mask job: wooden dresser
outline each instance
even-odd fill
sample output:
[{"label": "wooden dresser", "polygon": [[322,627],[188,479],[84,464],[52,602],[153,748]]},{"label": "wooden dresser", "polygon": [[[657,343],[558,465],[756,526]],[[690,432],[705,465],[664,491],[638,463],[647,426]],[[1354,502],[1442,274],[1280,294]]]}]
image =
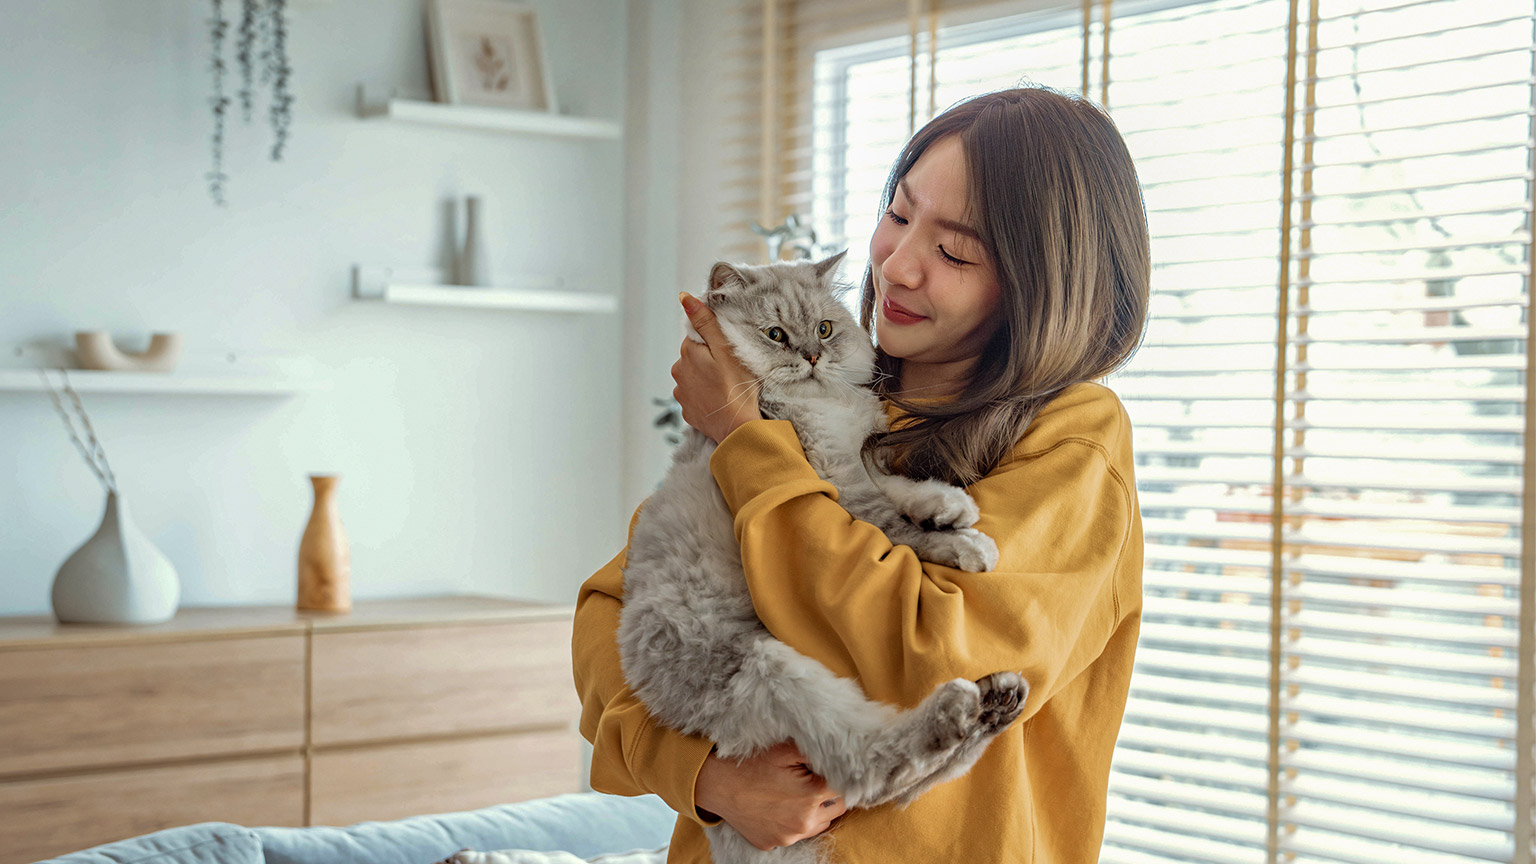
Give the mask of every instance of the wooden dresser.
[{"label": "wooden dresser", "polygon": [[436,597],[357,602],[349,615],[330,615],[273,607],[187,608],[166,624],[128,628],[59,624],[50,617],[0,618],[0,864],[20,864],[158,829],[203,821],[226,821],[246,825],[336,825],[462,810],[574,791],[580,787],[580,749],[569,657],[572,608],[479,597]]}]

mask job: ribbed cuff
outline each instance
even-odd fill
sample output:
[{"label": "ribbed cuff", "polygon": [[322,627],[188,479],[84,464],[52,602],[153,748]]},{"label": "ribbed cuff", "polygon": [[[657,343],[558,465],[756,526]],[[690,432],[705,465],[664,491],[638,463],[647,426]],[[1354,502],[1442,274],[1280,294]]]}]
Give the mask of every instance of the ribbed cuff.
[{"label": "ribbed cuff", "polygon": [[663,799],[674,811],[702,825],[718,824],[720,819],[704,820],[699,816],[694,800],[697,777],[705,761],[714,748],[708,739],[685,735],[654,724],[645,728],[636,744],[637,756],[647,767],[646,773],[653,792]]}]

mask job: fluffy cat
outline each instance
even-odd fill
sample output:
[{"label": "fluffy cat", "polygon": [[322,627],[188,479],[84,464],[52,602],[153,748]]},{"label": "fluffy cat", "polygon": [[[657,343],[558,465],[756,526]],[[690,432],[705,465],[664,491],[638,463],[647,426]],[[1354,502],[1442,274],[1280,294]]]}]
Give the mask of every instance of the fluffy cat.
[{"label": "fluffy cat", "polygon": [[[1020,714],[1028,685],[1012,671],[946,682],[909,711],[867,699],[854,681],[841,678],[773,637],[756,617],[746,585],[731,514],[709,469],[715,442],[689,427],[662,485],[641,507],[624,570],[624,601],[618,639],[625,679],[655,717],[670,728],[712,739],[721,758],[740,759],[789,739],[850,808],[911,800],[928,787],[966,772],[990,741]],[[760,406],[766,417],[792,421],[811,466],[839,490],[839,501],[854,517],[879,527],[893,543],[910,545],[922,559],[977,572],[996,566],[996,544],[973,527],[979,511],[964,490],[935,481],[915,481],[892,473],[860,456],[866,436],[886,428],[886,413],[868,384],[874,371],[874,347],[832,288],[831,274],[843,254],[822,261],[749,266],[715,265],[704,297],[739,360],[761,381]],[[707,829],[715,864],[787,864],[821,860],[830,845],[822,837],[767,852],[757,849],[724,823]]]}]

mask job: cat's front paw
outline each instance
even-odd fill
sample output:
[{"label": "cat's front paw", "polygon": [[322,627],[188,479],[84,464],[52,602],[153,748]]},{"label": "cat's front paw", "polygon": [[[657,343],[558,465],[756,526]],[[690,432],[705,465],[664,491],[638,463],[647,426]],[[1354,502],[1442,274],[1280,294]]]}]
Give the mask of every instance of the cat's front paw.
[{"label": "cat's front paw", "polygon": [[972,497],[962,489],[935,481],[927,481],[914,487],[914,493],[898,502],[902,514],[920,528],[930,531],[969,528],[975,525],[979,518],[979,509]]},{"label": "cat's front paw", "polygon": [[985,734],[998,732],[1010,725],[1022,712],[1029,690],[1028,683],[1016,672],[998,672],[975,681],[979,689],[981,702],[979,723]]},{"label": "cat's front paw", "polygon": [[969,572],[986,572],[994,569],[999,559],[999,552],[995,543],[988,535],[974,529],[966,528],[954,532],[965,542],[962,546],[958,567]]},{"label": "cat's front paw", "polygon": [[988,572],[996,566],[999,555],[995,542],[988,536],[974,529],[966,528],[948,532],[937,532],[926,534],[921,542],[920,558],[970,572]]}]

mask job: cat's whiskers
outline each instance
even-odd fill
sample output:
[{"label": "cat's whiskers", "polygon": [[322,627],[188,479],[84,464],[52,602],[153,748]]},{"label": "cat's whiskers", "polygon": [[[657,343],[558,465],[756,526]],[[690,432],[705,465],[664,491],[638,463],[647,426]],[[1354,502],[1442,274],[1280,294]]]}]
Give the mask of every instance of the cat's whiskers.
[{"label": "cat's whiskers", "polygon": [[[744,381],[732,386],[728,392],[728,402],[706,416],[711,416],[728,408],[735,408],[739,402],[751,396],[755,392],[751,389],[754,385],[760,387],[767,379],[769,375],[761,375],[752,380]],[[739,395],[730,395],[740,388],[747,388]]]}]

